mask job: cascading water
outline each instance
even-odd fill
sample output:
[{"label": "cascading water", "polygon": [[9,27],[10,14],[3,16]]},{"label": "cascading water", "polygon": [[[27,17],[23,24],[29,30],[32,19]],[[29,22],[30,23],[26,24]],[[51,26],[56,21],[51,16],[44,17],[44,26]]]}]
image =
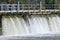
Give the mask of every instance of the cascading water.
[{"label": "cascading water", "polygon": [[26,35],[29,34],[27,35],[34,34],[32,35],[37,34],[39,34],[37,33],[42,34],[60,34],[60,23],[59,19],[60,21],[60,16],[56,14],[52,14],[50,15],[28,15],[30,16],[27,15],[23,17],[19,16],[21,15],[18,15],[14,16],[16,15],[12,16],[2,16],[2,23],[3,35]]}]

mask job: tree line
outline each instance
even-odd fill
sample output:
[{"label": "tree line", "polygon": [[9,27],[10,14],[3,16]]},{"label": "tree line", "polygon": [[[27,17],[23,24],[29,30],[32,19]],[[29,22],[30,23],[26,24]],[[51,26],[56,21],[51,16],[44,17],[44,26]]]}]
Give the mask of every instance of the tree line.
[{"label": "tree line", "polygon": [[17,3],[17,1],[18,1],[22,4],[23,4],[27,3],[25,4],[30,3],[39,3],[40,0],[4,0],[0,0],[0,4],[3,4],[1,3],[5,4],[10,3],[10,4]]}]

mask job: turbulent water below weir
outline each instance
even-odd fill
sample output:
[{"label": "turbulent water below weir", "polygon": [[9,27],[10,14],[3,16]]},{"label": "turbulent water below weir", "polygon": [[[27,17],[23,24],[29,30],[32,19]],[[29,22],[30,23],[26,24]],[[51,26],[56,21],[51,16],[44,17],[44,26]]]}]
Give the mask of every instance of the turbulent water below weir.
[{"label": "turbulent water below weir", "polygon": [[28,15],[30,16],[27,15],[23,17],[19,16],[21,15],[8,16],[2,16],[2,23],[3,35],[25,35],[29,34],[27,35],[33,34],[31,35],[38,34],[60,34],[60,16],[57,14],[54,14],[50,15]]}]

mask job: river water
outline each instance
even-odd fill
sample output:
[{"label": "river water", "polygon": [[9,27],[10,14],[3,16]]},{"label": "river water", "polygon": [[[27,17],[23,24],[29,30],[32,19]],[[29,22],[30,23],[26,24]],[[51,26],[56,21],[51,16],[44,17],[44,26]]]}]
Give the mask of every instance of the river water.
[{"label": "river water", "polygon": [[29,35],[33,34],[31,35],[38,34],[60,34],[60,15],[58,14],[52,14],[50,15],[26,15],[22,17],[19,15],[10,16],[12,15],[7,16],[5,15],[6,16],[2,16],[2,25],[3,35],[18,35],[16,36],[21,35]]}]

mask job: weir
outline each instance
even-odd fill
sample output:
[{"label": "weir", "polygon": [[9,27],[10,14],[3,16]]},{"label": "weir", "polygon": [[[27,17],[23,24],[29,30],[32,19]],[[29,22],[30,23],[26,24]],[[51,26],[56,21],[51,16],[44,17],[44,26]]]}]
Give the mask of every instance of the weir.
[{"label": "weir", "polygon": [[[0,4],[0,12],[1,14],[0,14],[1,18],[0,18],[1,20],[0,19],[1,27],[0,27],[0,33],[2,35],[2,39],[5,36],[5,37],[8,37],[11,38],[11,37],[14,38],[13,36],[16,36],[17,37],[19,36],[19,38],[22,37],[24,38],[24,37],[44,37],[45,38],[45,37],[51,37],[51,38],[54,37],[54,38],[60,36],[60,14],[59,13],[60,13],[60,9],[59,9],[60,7],[58,6],[58,7],[56,7],[56,3],[54,9],[52,9],[50,8],[49,7],[47,8],[41,4],[41,1],[40,4],[36,4],[37,5],[37,7],[35,6],[35,4],[19,4],[19,1],[18,4]],[[46,40],[42,38],[42,39],[40,38],[41,40]],[[25,7],[28,6],[28,7]],[[53,5],[52,5],[53,6]],[[31,6],[31,7],[30,7]],[[49,8],[49,9],[48,9]],[[4,39],[3,40],[4,40]]]},{"label": "weir", "polygon": [[[35,34],[38,35],[39,34],[39,35],[42,34],[42,35],[46,35],[46,34],[52,35],[53,34],[54,35],[54,34],[57,34],[57,35],[60,34],[60,25],[59,24],[60,24],[59,20],[60,20],[60,15],[59,12],[60,10],[59,9],[44,9],[41,6],[42,6],[41,2],[40,2],[40,6],[39,7],[35,7],[39,9],[33,9],[35,6],[34,7],[33,6],[30,9],[28,7],[26,11],[25,8],[24,8],[26,5],[29,6],[30,5],[31,6],[31,4],[19,4],[19,1],[18,4],[1,4],[0,6],[1,6],[1,10],[0,11],[1,15],[0,15],[2,20],[1,20],[2,21],[1,24],[2,24],[2,34],[7,36],[12,36],[13,35],[13,36],[23,36],[23,35],[35,35]],[[19,6],[24,5],[23,8],[21,9],[21,7]],[[37,4],[38,6],[39,4]],[[45,7],[43,6],[43,7]],[[32,8],[32,10],[31,9]],[[33,4],[32,4],[33,5]],[[23,9],[24,8],[24,9]],[[22,10],[23,9],[23,10]]]}]

